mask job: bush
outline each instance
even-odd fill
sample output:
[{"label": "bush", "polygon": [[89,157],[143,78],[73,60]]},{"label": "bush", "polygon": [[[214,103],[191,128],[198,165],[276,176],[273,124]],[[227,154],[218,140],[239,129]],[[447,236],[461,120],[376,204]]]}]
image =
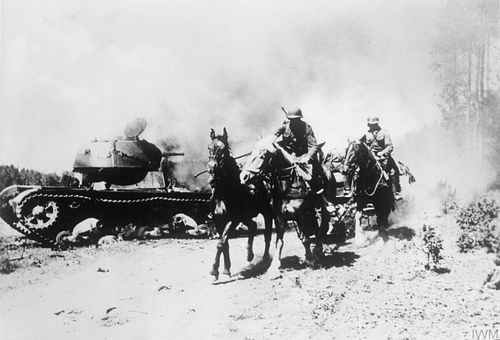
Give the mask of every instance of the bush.
[{"label": "bush", "polygon": [[483,242],[488,252],[495,253],[497,254],[497,258],[496,262],[499,262],[497,265],[500,265],[500,220],[496,219],[489,223],[487,231]]},{"label": "bush", "polygon": [[423,250],[427,255],[427,262],[426,269],[430,269],[432,263],[432,268],[436,268],[439,263],[443,258],[442,254],[443,246],[443,242],[441,236],[436,233],[436,229],[434,226],[430,226],[424,225],[423,228],[424,235],[423,238]]},{"label": "bush", "polygon": [[3,274],[9,274],[16,270],[16,265],[12,263],[12,261],[6,256],[0,256],[0,273]]},{"label": "bush", "polygon": [[496,201],[489,197],[483,197],[476,200],[460,210],[456,221],[462,231],[457,242],[461,252],[468,252],[485,247],[490,251],[500,252],[500,231],[496,222],[492,223],[499,215],[500,207]]}]

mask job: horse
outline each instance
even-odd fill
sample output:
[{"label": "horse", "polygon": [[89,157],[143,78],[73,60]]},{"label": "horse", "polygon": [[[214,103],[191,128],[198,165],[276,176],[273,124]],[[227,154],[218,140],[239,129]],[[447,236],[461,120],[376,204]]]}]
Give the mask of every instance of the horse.
[{"label": "horse", "polygon": [[212,187],[211,210],[215,227],[219,237],[215,259],[210,273],[215,280],[219,279],[220,256],[223,255],[224,261],[224,268],[223,275],[231,276],[231,265],[228,239],[237,226],[241,223],[248,227],[249,231],[247,246],[247,261],[251,262],[254,258],[253,243],[257,228],[255,217],[260,213],[265,219],[265,247],[262,261],[268,261],[272,230],[272,209],[270,201],[267,195],[266,183],[264,179],[257,181],[252,186],[242,185],[239,178],[240,170],[235,158],[231,156],[226,127],[221,135],[216,135],[214,129],[210,131],[211,142],[208,146],[209,153],[208,172],[210,176],[209,183]]},{"label": "horse", "polygon": [[[277,236],[274,255],[267,273],[271,278],[278,278],[282,276],[279,270],[281,263],[282,252],[284,244],[283,237],[289,221],[294,221],[297,233],[305,249],[306,263],[313,265],[323,256],[323,246],[322,241],[328,229],[328,219],[322,218],[321,228],[318,224],[316,213],[317,196],[310,192],[304,179],[312,175],[310,164],[304,165],[297,163],[298,158],[290,154],[275,142],[274,136],[261,139],[257,143],[244,165],[240,175],[241,183],[246,184],[252,183],[261,176],[269,175],[271,180],[271,193],[276,232]],[[311,253],[312,234],[316,239],[314,250]]]},{"label": "horse", "polygon": [[395,198],[392,185],[387,174],[383,169],[370,148],[365,144],[359,141],[351,141],[347,147],[344,162],[344,169],[350,178],[348,180],[352,181],[351,187],[353,200],[356,204],[355,223],[355,244],[361,244],[365,242],[366,238],[361,227],[361,218],[363,209],[368,204],[372,204],[374,208],[377,219],[377,224],[379,228],[379,234],[384,240],[388,239],[389,216],[395,207]]}]

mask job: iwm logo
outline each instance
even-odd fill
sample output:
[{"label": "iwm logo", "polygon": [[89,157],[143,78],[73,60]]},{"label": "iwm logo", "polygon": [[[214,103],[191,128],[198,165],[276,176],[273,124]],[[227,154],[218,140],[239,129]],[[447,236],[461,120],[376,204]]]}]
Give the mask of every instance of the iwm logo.
[{"label": "iwm logo", "polygon": [[471,331],[464,332],[464,335],[466,339],[477,340],[500,340],[500,335],[499,330],[483,329],[474,329]]}]

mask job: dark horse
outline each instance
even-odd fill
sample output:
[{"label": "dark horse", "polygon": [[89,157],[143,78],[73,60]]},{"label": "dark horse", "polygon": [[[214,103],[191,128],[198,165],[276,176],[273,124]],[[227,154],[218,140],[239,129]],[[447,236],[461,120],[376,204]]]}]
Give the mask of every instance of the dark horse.
[{"label": "dark horse", "polygon": [[365,144],[359,141],[352,141],[348,145],[344,162],[344,168],[346,172],[350,174],[351,186],[354,201],[356,205],[355,224],[356,222],[355,230],[356,234],[355,239],[355,244],[361,244],[366,240],[361,225],[361,217],[363,208],[369,203],[373,204],[377,218],[377,224],[379,228],[379,235],[386,240],[388,236],[387,230],[389,226],[388,220],[390,213],[395,208],[395,199],[391,183],[388,176],[383,170],[370,148]]},{"label": "dark horse", "polygon": [[268,262],[272,230],[272,208],[267,193],[265,180],[257,181],[253,186],[241,185],[239,177],[240,171],[235,159],[231,156],[226,128],[221,135],[216,135],[212,128],[210,135],[212,142],[208,145],[209,154],[208,171],[210,175],[210,184],[213,189],[211,204],[214,224],[219,236],[216,256],[211,273],[217,281],[219,276],[220,255],[224,255],[224,275],[231,275],[230,269],[231,265],[228,239],[237,226],[241,223],[249,228],[249,236],[247,246],[247,261],[252,261],[254,257],[253,248],[253,242],[257,227],[255,217],[260,213],[265,219],[265,247],[263,260]]},{"label": "dark horse", "polygon": [[[274,141],[274,135],[258,142],[244,166],[240,176],[243,184],[250,184],[260,177],[267,174],[271,176],[271,192],[277,238],[276,243],[276,248],[271,265],[267,272],[271,279],[282,276],[279,270],[281,263],[281,256],[284,243],[283,236],[289,221],[295,221],[297,233],[305,248],[306,262],[313,264],[323,255],[323,246],[322,241],[328,229],[328,222],[325,218],[319,227],[316,212],[316,198],[307,188],[301,172],[310,173],[297,164],[296,157],[288,153]],[[312,253],[310,247],[313,234],[316,238],[316,244]]]}]

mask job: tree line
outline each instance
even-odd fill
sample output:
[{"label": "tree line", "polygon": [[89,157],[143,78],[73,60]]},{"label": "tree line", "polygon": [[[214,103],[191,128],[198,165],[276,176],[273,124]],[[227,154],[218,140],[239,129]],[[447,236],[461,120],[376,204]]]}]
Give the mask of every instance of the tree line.
[{"label": "tree line", "polygon": [[62,186],[62,177],[57,175],[56,173],[50,173],[46,174],[35,170],[25,169],[24,168],[20,169],[12,165],[0,165],[0,191],[9,186],[14,185],[31,185],[54,186]]},{"label": "tree line", "polygon": [[465,152],[466,156],[480,164],[486,160],[496,168],[500,168],[500,55],[499,32],[500,6],[498,0],[443,0],[441,8],[436,18],[436,26],[437,30],[433,43],[432,57],[434,70],[441,89],[439,107],[441,111],[445,128],[453,132],[456,138],[457,145]]}]

